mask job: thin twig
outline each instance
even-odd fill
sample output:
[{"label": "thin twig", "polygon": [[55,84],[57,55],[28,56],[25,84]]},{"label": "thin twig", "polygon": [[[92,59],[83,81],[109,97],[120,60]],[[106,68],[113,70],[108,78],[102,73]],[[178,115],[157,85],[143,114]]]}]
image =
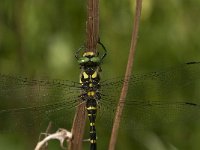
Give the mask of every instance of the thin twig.
[{"label": "thin twig", "polygon": [[109,150],[114,150],[116,144],[119,127],[119,126],[121,119],[122,113],[124,106],[127,93],[128,89],[128,84],[130,79],[130,75],[131,75],[134,58],[135,51],[137,40],[139,27],[139,23],[142,7],[142,0],[136,0],[136,11],[135,16],[133,29],[132,36],[131,44],[128,61],[127,65],[126,70],[124,81],[125,81],[122,88],[120,97],[117,108],[114,121],[112,132],[109,145]]},{"label": "thin twig", "polygon": [[[71,132],[70,132],[65,129],[59,129],[58,131],[52,134],[48,134],[49,135],[45,137],[42,141],[38,142],[35,148],[35,150],[41,150],[39,149],[43,148],[43,146],[47,144],[47,142],[51,140],[56,139],[60,141],[60,145],[62,149],[66,149],[63,144],[64,144],[65,139],[68,143],[72,138],[72,136]],[[46,134],[48,133],[44,133]]]},{"label": "thin twig", "polygon": [[[46,134],[45,133],[45,138],[46,138],[48,134],[49,134],[52,127],[52,122],[50,121],[45,132]],[[39,149],[43,150],[47,150],[48,148],[48,143],[44,143],[43,145],[44,146]],[[39,141],[41,140],[41,135],[43,134],[40,134]]]},{"label": "thin twig", "polygon": [[[99,6],[99,0],[88,0],[87,5],[87,13],[86,32],[87,36],[86,43],[86,47],[85,51],[95,52],[96,54],[96,50],[99,34]],[[70,150],[81,150],[82,146],[83,137],[86,119],[85,107],[85,103],[81,103],[77,108],[76,113],[73,124],[72,129],[73,138],[68,148]]]}]

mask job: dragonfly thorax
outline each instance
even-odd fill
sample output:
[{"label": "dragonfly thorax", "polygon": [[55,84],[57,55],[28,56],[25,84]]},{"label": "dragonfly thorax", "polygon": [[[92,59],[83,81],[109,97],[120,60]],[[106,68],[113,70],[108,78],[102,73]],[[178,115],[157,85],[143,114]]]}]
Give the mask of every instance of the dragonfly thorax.
[{"label": "dragonfly thorax", "polygon": [[100,68],[99,66],[92,66],[94,67],[88,66],[83,66],[82,69],[81,76],[80,74],[80,79],[81,83],[89,83],[93,84],[94,83],[98,83],[100,80],[100,74],[99,74],[101,69]]}]

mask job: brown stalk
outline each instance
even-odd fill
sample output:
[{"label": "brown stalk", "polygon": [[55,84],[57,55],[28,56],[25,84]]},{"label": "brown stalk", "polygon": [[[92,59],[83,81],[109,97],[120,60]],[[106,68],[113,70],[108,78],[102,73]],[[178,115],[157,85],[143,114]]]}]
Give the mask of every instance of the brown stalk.
[{"label": "brown stalk", "polygon": [[87,17],[86,28],[87,38],[86,49],[87,47],[86,51],[96,52],[96,49],[99,36],[99,0],[88,0],[87,9]]},{"label": "brown stalk", "polygon": [[[99,9],[98,4],[99,6],[99,0],[88,0],[87,5],[87,13],[86,32],[87,36],[86,41],[86,47],[85,51],[95,52],[96,54],[96,50],[99,34]],[[72,130],[73,138],[69,145],[68,149],[71,150],[81,150],[82,148],[82,144],[85,125],[86,119],[85,103],[81,103],[77,108],[73,123]]]},{"label": "brown stalk", "polygon": [[142,6],[142,0],[136,0],[136,11],[134,21],[133,30],[132,35],[131,44],[128,61],[126,69],[125,78],[124,76],[124,81],[125,81],[122,88],[120,97],[117,108],[114,121],[113,127],[110,140],[109,146],[109,150],[114,150],[115,148],[116,143],[118,134],[119,127],[123,110],[125,102],[128,89],[128,85],[130,78],[131,72],[132,72],[134,57],[137,41],[139,26],[139,22],[141,14]]}]

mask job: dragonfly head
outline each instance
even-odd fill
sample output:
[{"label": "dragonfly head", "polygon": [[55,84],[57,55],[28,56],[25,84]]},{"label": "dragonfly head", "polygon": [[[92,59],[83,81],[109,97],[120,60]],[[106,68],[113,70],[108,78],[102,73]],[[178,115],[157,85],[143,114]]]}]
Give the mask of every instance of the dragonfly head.
[{"label": "dragonfly head", "polygon": [[88,65],[99,65],[100,63],[100,58],[97,56],[99,55],[97,55],[93,52],[85,52],[82,57],[81,56],[78,60],[78,62],[81,66]]}]

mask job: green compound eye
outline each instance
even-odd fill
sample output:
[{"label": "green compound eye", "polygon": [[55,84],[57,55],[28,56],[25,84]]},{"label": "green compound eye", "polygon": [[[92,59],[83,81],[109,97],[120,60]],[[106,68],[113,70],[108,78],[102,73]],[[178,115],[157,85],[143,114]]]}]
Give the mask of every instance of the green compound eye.
[{"label": "green compound eye", "polygon": [[86,57],[81,57],[78,61],[79,64],[85,63],[89,61],[90,59]]},{"label": "green compound eye", "polygon": [[93,57],[90,59],[92,62],[99,63],[100,62],[100,58],[98,57]]}]

